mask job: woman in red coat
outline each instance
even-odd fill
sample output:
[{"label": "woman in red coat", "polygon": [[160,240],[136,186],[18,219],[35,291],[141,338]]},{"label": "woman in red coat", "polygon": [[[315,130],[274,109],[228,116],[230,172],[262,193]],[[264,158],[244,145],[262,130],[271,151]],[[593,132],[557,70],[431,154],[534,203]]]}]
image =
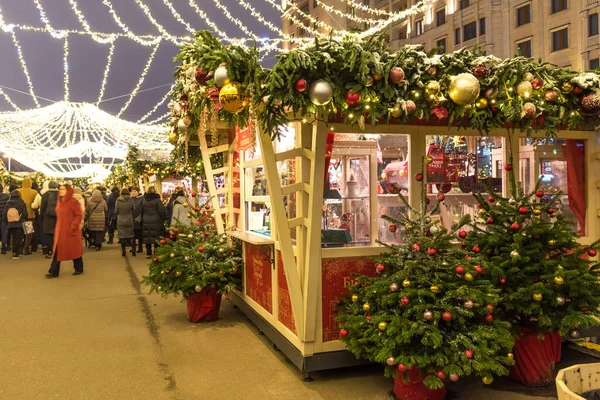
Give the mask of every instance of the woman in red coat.
[{"label": "woman in red coat", "polygon": [[75,272],[72,275],[79,275],[83,273],[83,262],[82,257],[83,253],[82,236],[82,232],[80,226],[83,216],[82,210],[78,200],[73,197],[74,191],[70,185],[66,184],[59,185],[59,200],[56,209],[57,222],[56,223],[53,250],[53,260],[50,268],[46,276],[48,278],[55,278],[59,276],[61,261],[73,260]]}]

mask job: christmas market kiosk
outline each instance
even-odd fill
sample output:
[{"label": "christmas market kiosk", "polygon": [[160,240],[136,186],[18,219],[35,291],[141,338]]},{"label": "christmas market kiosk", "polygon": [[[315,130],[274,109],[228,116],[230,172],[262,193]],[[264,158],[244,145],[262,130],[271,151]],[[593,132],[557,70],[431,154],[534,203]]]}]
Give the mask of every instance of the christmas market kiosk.
[{"label": "christmas market kiosk", "polygon": [[[600,135],[595,131],[600,104],[600,77],[594,73],[578,73],[538,63],[523,57],[504,60],[463,51],[431,57],[416,47],[406,47],[391,54],[381,38],[332,40],[285,52],[270,72],[261,68],[251,49],[222,45],[205,33],[198,34],[197,43],[183,48],[175,98],[180,107],[174,117],[193,117],[177,135],[198,135],[218,229],[243,242],[243,289],[230,293],[229,297],[299,369],[307,373],[359,363],[339,339],[340,327],[336,320],[338,300],[353,282],[353,274],[376,275],[376,263],[373,258],[387,249],[381,243],[402,243],[405,227],[392,225],[382,215],[395,217],[410,211],[399,202],[397,192],[405,194],[410,205],[416,207],[422,200],[421,180],[426,182],[427,203],[441,205],[435,217],[439,226],[448,227],[466,215],[478,218],[478,203],[472,194],[491,189],[504,197],[512,196],[506,173],[514,168],[525,191],[534,189],[540,180],[542,195],[538,202],[553,201],[553,209],[572,222],[572,227],[581,237],[581,244],[589,244],[600,236],[598,183],[600,179]],[[217,120],[232,128],[217,130]],[[220,155],[218,166],[214,168],[216,155]]]}]

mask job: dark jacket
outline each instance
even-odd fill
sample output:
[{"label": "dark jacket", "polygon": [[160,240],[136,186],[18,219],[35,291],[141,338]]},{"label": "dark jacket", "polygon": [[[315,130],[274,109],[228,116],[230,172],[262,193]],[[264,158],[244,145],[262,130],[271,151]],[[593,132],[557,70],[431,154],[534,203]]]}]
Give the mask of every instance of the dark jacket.
[{"label": "dark jacket", "polygon": [[157,193],[145,193],[143,197],[141,214],[142,218],[143,241],[147,244],[154,244],[160,237],[164,236],[164,222],[166,219],[166,213],[160,197]]},{"label": "dark jacket", "polygon": [[107,205],[101,195],[100,191],[95,191],[87,204],[86,209],[86,213],[87,229],[90,231],[104,231],[105,227],[106,219]]},{"label": "dark jacket", "polygon": [[54,234],[56,222],[57,220],[56,207],[58,203],[58,189],[48,189],[42,196],[42,200],[40,210],[40,215],[42,219],[42,231],[46,234]]},{"label": "dark jacket", "polygon": [[[9,201],[5,205],[4,210],[2,214],[2,221],[7,224],[7,228],[22,228],[22,224],[26,219],[28,215],[28,211],[25,202],[21,199],[20,194],[13,193],[11,193]],[[10,208],[16,208],[19,213],[21,217],[20,221],[16,222],[8,222],[7,213]]]},{"label": "dark jacket", "polygon": [[142,229],[141,224],[140,222],[136,221],[137,217],[140,216],[141,212],[141,207],[143,198],[142,196],[138,196],[133,198],[133,210],[132,214],[134,221],[134,228],[135,230]]},{"label": "dark jacket", "polygon": [[5,205],[9,200],[10,199],[10,195],[7,193],[0,193],[0,216],[3,213]]},{"label": "dark jacket", "polygon": [[132,212],[133,210],[133,201],[130,195],[123,195],[118,198],[116,202],[114,212],[114,216],[117,220],[116,225],[119,235],[119,239],[129,239],[134,238],[134,228]]},{"label": "dark jacket", "polygon": [[111,193],[108,197],[107,201],[106,199],[108,210],[108,218],[111,219],[115,218],[115,208],[116,202],[119,197],[119,193],[115,192],[116,193]]}]

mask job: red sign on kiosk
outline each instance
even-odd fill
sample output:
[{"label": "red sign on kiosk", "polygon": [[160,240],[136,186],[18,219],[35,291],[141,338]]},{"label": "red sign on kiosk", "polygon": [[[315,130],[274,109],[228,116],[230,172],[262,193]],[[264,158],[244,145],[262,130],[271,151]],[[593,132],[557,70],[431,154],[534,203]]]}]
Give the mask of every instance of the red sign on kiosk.
[{"label": "red sign on kiosk", "polygon": [[240,151],[247,150],[251,147],[252,143],[251,128],[252,126],[250,122],[249,122],[248,126],[242,129],[237,126],[236,127],[237,149]]}]

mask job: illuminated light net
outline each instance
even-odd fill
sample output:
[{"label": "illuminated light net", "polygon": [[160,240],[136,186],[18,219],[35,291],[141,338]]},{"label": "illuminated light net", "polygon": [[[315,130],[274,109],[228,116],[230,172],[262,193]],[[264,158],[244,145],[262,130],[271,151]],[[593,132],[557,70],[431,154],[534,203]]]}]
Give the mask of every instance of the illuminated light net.
[{"label": "illuminated light net", "polygon": [[115,117],[99,109],[95,105],[86,103],[58,102],[49,106],[37,109],[0,114],[0,147],[8,156],[49,176],[58,177],[74,177],[103,176],[108,175],[112,167],[125,159],[129,145],[151,151],[168,151],[171,147],[167,140],[168,128],[136,124]]}]

